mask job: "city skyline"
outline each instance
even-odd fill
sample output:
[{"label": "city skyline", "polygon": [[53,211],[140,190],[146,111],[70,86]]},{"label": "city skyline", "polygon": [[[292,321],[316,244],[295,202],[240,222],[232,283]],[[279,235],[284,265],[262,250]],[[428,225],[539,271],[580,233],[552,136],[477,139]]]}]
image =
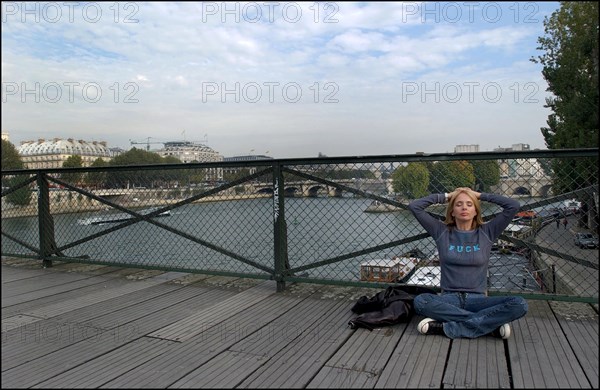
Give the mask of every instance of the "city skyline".
[{"label": "city skyline", "polygon": [[185,140],[204,143],[225,156],[264,154],[277,158],[372,155],[451,152],[455,144],[479,144],[484,151],[512,143],[530,144],[532,149],[546,149],[541,130],[550,112],[544,105],[547,93],[540,66],[528,60],[537,55],[537,37],[544,35],[543,19],[559,8],[559,3],[293,3],[90,3],[75,5],[52,3],[3,3],[2,129],[16,146],[27,140],[66,138],[106,141],[110,147],[142,147],[148,138],[155,142]]},{"label": "city skyline", "polygon": [[[220,155],[225,159],[265,157],[272,159],[269,151],[262,153],[258,153],[253,149],[246,154],[226,156],[210,147],[206,143],[190,141],[174,141],[169,141],[144,143],[146,142],[138,142],[132,143],[131,148],[143,149],[152,152],[161,154],[169,150],[173,147],[201,147]],[[86,144],[101,145],[117,155],[128,150],[112,146],[105,141],[77,139],[71,138],[54,137],[46,139],[42,139],[22,141],[18,146],[11,141],[8,133],[2,132],[2,139],[11,142],[19,150],[21,146],[27,145],[28,148],[35,147],[40,144],[48,142],[60,143],[60,141],[66,141]],[[510,146],[501,145],[489,150],[482,150],[479,144],[462,144],[454,145],[452,153],[474,153],[490,151],[523,151],[532,150],[529,144],[519,143],[511,143]],[[307,156],[310,157],[334,157],[319,152],[317,156]],[[150,145],[163,144],[163,148],[150,148]],[[417,151],[413,154],[421,154],[425,152]],[[202,163],[206,160],[198,160]],[[190,161],[181,161],[185,163]],[[142,145],[146,145],[145,149]],[[26,155],[30,155],[29,151]]]}]

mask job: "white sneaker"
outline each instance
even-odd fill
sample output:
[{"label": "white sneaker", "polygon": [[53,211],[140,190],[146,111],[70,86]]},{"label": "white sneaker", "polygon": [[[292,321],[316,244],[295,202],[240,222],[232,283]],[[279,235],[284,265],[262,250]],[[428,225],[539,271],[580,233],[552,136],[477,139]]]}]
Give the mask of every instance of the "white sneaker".
[{"label": "white sneaker", "polygon": [[493,335],[500,338],[504,339],[508,339],[511,335],[511,329],[510,324],[506,323],[501,326],[492,332]]},{"label": "white sneaker", "polygon": [[442,323],[435,320],[431,318],[424,318],[417,326],[417,330],[422,334],[430,334],[445,335]]}]

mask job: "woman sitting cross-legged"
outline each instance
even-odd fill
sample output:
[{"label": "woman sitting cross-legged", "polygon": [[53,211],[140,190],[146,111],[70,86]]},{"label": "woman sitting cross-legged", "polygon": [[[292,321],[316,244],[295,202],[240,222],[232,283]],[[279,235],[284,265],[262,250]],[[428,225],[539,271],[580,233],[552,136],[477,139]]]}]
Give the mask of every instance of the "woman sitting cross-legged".
[{"label": "woman sitting cross-legged", "polygon": [[[458,188],[448,194],[431,194],[423,198],[415,200],[409,204],[409,208],[420,223],[435,241],[439,254],[441,270],[441,294],[421,294],[415,297],[414,304],[415,312],[426,317],[418,325],[418,331],[423,334],[440,334],[452,338],[474,338],[489,334],[506,339],[511,335],[510,322],[519,319],[528,312],[527,302],[521,296],[487,296],[487,278],[489,262],[492,245],[511,221],[520,207],[518,201],[499,195],[477,192],[467,188]],[[487,201],[499,205],[504,210],[490,221],[484,224],[482,219],[480,201]],[[425,211],[429,205],[447,203],[445,222],[438,220]]]}]

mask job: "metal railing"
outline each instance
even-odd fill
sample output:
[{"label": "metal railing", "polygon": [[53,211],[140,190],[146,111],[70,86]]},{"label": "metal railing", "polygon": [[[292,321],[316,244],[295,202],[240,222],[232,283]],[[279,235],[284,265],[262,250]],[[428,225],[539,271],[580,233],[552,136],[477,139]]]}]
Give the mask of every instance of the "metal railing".
[{"label": "metal railing", "polygon": [[[409,200],[435,192],[451,192],[455,187],[464,186],[517,198],[521,204],[521,211],[497,241],[490,262],[488,286],[490,294],[517,294],[534,298],[598,303],[598,250],[585,240],[586,234],[597,240],[598,224],[598,149],[413,155],[267,160],[244,162],[176,164],[2,171],[2,255],[36,260],[45,266],[61,261],[258,278],[276,280],[280,291],[289,281],[376,287],[394,283],[439,286],[439,260],[432,240],[407,209]],[[500,211],[498,206],[483,203],[484,220]],[[432,206],[428,211],[441,218],[446,206]]]}]

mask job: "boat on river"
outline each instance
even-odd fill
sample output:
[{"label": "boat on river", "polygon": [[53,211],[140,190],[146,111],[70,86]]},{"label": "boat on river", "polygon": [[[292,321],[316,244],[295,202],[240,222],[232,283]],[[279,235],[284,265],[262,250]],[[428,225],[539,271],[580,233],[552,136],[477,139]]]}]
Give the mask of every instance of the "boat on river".
[{"label": "boat on river", "polygon": [[[525,257],[514,253],[508,254],[496,253],[492,253],[490,257],[490,261],[487,284],[489,290],[500,290],[508,288],[515,291],[542,292],[542,282],[538,271],[529,271],[529,260]],[[440,287],[441,279],[441,266],[424,266],[416,268],[410,277],[406,282],[407,285],[413,285],[427,287]]]},{"label": "boat on river", "polygon": [[400,282],[404,281],[410,274],[417,265],[420,259],[416,257],[401,257],[395,256],[390,259],[374,259],[361,263],[360,268],[360,281],[379,282],[388,282],[386,283]]},{"label": "boat on river", "polygon": [[439,287],[441,280],[441,266],[426,266],[417,268],[405,284],[410,285],[415,285],[429,287]]},{"label": "boat on river", "polygon": [[[402,208],[386,203],[382,202],[379,200],[373,200],[369,205],[364,211],[370,213],[380,213],[400,211],[402,210]],[[397,202],[402,200],[389,196],[386,197],[386,198]],[[403,202],[406,203],[408,202]]]}]

